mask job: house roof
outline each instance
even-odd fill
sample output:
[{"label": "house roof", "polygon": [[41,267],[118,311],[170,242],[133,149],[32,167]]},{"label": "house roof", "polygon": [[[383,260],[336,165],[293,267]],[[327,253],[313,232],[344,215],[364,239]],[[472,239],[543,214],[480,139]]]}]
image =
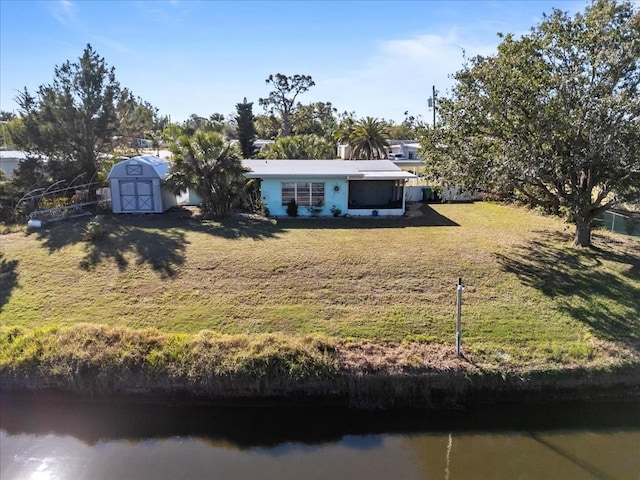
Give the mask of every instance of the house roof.
[{"label": "house roof", "polygon": [[419,167],[423,165],[424,165],[423,161],[419,159],[403,159],[405,158],[401,159],[392,160],[393,163],[399,166],[412,167]]},{"label": "house roof", "polygon": [[23,151],[15,150],[0,150],[0,158],[5,159],[12,159],[23,160],[27,159],[27,153]]},{"label": "house roof", "polygon": [[413,174],[402,170],[392,162],[388,160],[360,160],[356,161],[348,160],[244,160],[242,165],[251,170],[245,175],[249,178],[300,177],[313,177],[359,179],[403,179],[416,178]]}]

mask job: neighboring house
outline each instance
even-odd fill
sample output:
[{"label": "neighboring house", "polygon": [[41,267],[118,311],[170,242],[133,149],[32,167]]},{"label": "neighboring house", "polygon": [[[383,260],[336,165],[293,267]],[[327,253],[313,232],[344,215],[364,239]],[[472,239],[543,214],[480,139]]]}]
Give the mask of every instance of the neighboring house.
[{"label": "neighboring house", "polygon": [[[418,153],[421,144],[415,140],[388,140],[389,147],[388,150],[388,159],[393,161],[398,160],[420,160]],[[347,144],[339,144],[337,147],[337,157],[346,160],[351,159],[352,152],[350,146]]]},{"label": "neighboring house", "polygon": [[390,156],[389,159],[420,160],[418,153],[421,144],[415,140],[389,140],[389,152]]},{"label": "neighboring house", "polygon": [[177,204],[176,196],[163,185],[163,181],[169,170],[170,161],[154,156],[137,156],[117,163],[112,167],[107,178],[110,186],[112,210],[115,213],[162,213]]},{"label": "neighboring house", "polygon": [[347,214],[353,216],[402,216],[405,212],[405,182],[416,177],[388,160],[357,161],[331,160],[243,160],[243,166],[249,169],[246,177],[261,179],[261,193],[264,205],[271,216],[287,216],[287,205],[294,199],[298,207],[298,216],[329,216],[337,214]]},{"label": "neighboring house", "polygon": [[274,143],[274,140],[266,139],[255,139],[253,143],[253,150],[254,156],[257,156],[263,149],[266,146]]},{"label": "neighboring house", "polygon": [[12,177],[14,170],[16,170],[21,162],[27,159],[27,153],[23,151],[11,150],[0,150],[0,169],[6,176],[8,178]]},{"label": "neighboring house", "polygon": [[[388,159],[394,163],[403,170],[411,173],[416,177],[409,183],[414,186],[421,186],[426,183],[418,178],[419,170],[423,165],[423,162],[418,155],[420,144],[414,140],[389,140]],[[337,157],[346,160],[351,158],[351,149],[348,144],[339,144],[337,147]]]},{"label": "neighboring house", "polygon": [[[420,144],[414,140],[389,140],[390,145],[388,158],[401,168],[412,173],[417,176],[419,173],[419,169],[423,166],[423,162],[418,155]],[[413,186],[424,185],[424,182],[420,182],[417,178],[411,183]]]}]

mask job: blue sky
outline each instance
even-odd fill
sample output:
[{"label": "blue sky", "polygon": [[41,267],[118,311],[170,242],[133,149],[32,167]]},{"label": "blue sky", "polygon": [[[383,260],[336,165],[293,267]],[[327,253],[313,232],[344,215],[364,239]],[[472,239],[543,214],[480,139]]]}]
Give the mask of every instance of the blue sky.
[{"label": "blue sky", "polygon": [[428,120],[431,114],[426,105],[434,84],[443,93],[453,84],[448,76],[462,67],[464,51],[469,56],[494,53],[499,40],[496,32],[523,34],[555,7],[572,13],[583,10],[590,3],[584,0],[456,1],[303,1],[149,1],[0,0],[0,109],[17,112],[16,94],[25,87],[32,91],[53,80],[54,68],[67,60],[76,61],[88,42],[115,70],[118,81],[175,121],[183,121],[192,113],[207,117],[215,112],[227,115],[235,113],[235,104],[246,98],[254,103],[254,113],[263,113],[257,99],[268,96],[267,76],[277,73],[311,75],[317,85],[299,99],[303,102],[330,101],[341,111],[354,111],[358,117],[371,116],[401,122],[405,111]]}]

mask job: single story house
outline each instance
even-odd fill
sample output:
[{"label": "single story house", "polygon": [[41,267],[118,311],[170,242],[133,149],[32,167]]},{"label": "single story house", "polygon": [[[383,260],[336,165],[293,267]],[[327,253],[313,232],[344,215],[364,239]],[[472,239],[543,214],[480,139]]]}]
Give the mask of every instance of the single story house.
[{"label": "single story house", "polygon": [[249,178],[261,179],[261,193],[264,206],[272,216],[287,216],[287,205],[294,199],[298,207],[298,216],[326,216],[345,214],[353,216],[402,216],[405,212],[405,182],[416,177],[412,173],[406,172],[389,160],[243,160],[243,166],[250,170],[245,174]]},{"label": "single story house", "polygon": [[170,164],[168,160],[154,156],[136,156],[117,163],[111,168],[107,178],[111,191],[112,212],[117,213],[162,213],[177,204],[176,196],[163,185],[163,181],[169,170]]}]

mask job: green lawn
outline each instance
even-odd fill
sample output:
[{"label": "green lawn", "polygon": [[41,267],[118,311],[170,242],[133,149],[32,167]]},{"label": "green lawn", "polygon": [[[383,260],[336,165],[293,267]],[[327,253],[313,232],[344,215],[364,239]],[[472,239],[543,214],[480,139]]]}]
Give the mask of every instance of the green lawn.
[{"label": "green lawn", "polygon": [[84,322],[138,329],[152,327],[167,333],[193,333],[208,329],[225,334],[279,333],[288,336],[324,335],[340,341],[455,344],[455,301],[457,277],[461,276],[465,285],[463,313],[463,343],[465,350],[488,362],[579,362],[617,354],[613,344],[622,347],[620,356],[640,351],[640,239],[600,231],[594,234],[595,249],[584,250],[571,247],[572,233],[559,219],[544,217],[523,209],[488,203],[421,205],[421,215],[399,219],[278,219],[231,218],[222,222],[198,220],[186,212],[171,212],[163,215],[106,217],[107,237],[93,244],[81,240],[86,220],[61,222],[41,231],[0,236],[2,288],[0,295],[0,322],[3,327],[20,326],[29,329],[47,325],[68,326]]}]

